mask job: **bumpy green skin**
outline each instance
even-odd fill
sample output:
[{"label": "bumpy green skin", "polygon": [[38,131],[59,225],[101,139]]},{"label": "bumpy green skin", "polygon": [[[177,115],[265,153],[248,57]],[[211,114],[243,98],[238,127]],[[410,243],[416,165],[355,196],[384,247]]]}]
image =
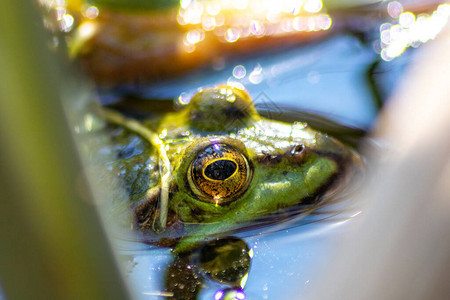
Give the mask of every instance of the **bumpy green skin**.
[{"label": "bumpy green skin", "polygon": [[[289,124],[265,119],[259,116],[249,96],[245,91],[225,85],[201,91],[195,95],[189,104],[180,112],[168,115],[161,121],[158,132],[162,132],[162,137],[172,164],[173,183],[177,191],[172,193],[169,201],[170,209],[174,211],[183,222],[208,224],[188,233],[188,237],[183,238],[175,248],[176,253],[190,250],[201,240],[208,235],[229,230],[239,223],[251,221],[281,209],[300,204],[303,199],[316,195],[321,188],[329,184],[331,180],[342,168],[341,161],[348,161],[350,153],[343,145],[331,138],[310,129],[304,124]],[[211,139],[234,145],[246,154],[253,168],[253,178],[246,192],[240,197],[229,204],[223,206],[200,201],[192,194],[187,183],[187,171],[197,152]],[[297,145],[303,145],[304,149],[296,158],[288,153]]]}]

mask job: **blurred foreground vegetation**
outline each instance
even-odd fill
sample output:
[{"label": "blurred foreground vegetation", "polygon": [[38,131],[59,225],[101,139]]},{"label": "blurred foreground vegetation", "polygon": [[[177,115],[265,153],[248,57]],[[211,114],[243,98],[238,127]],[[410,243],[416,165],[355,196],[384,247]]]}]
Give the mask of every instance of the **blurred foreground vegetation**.
[{"label": "blurred foreground vegetation", "polygon": [[70,74],[47,48],[46,41],[50,39],[44,34],[36,8],[28,1],[7,1],[2,3],[0,14],[0,34],[2,41],[0,48],[0,171],[0,284],[7,299],[128,299],[128,292],[113,255],[92,200],[91,189],[85,179],[64,112],[62,101],[77,100],[85,89],[82,83],[69,78]]}]

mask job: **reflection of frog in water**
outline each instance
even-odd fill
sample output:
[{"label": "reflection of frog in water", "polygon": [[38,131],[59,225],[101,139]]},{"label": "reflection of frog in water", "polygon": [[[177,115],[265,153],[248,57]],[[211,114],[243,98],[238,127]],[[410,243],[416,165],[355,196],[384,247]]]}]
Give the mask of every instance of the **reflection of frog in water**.
[{"label": "reflection of frog in water", "polygon": [[[354,157],[353,153],[336,140],[309,128],[303,123],[288,124],[263,118],[259,115],[246,91],[230,86],[220,86],[199,91],[182,111],[168,114],[156,123],[138,123],[113,113],[107,117],[111,122],[120,124],[144,137],[151,144],[139,155],[131,156],[126,164],[133,164],[133,159],[138,163],[125,171],[135,217],[135,226],[142,231],[153,231],[163,235],[171,232],[171,224],[185,227],[181,239],[175,247],[175,252],[190,251],[206,236],[236,229],[238,225],[301,204],[313,204],[347,171]],[[202,226],[191,226],[192,222]]]}]

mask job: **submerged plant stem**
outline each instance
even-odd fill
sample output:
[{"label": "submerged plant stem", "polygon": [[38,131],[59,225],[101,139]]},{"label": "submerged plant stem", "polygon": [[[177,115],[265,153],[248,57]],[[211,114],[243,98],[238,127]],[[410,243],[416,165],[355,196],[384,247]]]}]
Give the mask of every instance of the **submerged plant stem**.
[{"label": "submerged plant stem", "polygon": [[106,120],[111,123],[122,126],[128,130],[133,132],[139,135],[157,149],[159,159],[162,163],[159,164],[159,169],[161,181],[160,207],[159,222],[158,230],[162,231],[166,228],[168,212],[168,207],[169,189],[171,174],[170,162],[166,152],[164,142],[159,138],[158,134],[154,132],[137,121],[132,119],[128,119],[119,113],[108,109],[103,109],[101,113]]}]

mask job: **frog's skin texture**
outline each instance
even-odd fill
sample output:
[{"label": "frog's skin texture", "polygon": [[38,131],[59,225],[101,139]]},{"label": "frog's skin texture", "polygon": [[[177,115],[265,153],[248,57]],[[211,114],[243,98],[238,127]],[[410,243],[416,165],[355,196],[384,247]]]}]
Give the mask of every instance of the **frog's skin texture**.
[{"label": "frog's skin texture", "polygon": [[[149,148],[142,150],[149,156],[140,162],[149,175],[142,177],[150,183],[146,185],[141,179],[132,182],[139,193],[129,190],[136,219],[136,227],[142,231],[155,230],[155,221],[161,209],[169,212],[169,222],[188,223],[197,223],[202,225],[190,227],[175,248],[175,252],[189,251],[200,241],[209,235],[232,230],[242,224],[293,206],[315,203],[350,167],[355,155],[339,142],[332,138],[311,129],[304,123],[289,124],[262,118],[257,112],[250,97],[246,91],[230,86],[219,86],[199,91],[181,111],[169,114],[157,122],[143,123],[158,135],[170,164],[170,176],[164,181],[157,171],[161,170],[162,160],[158,156],[162,153],[148,143]],[[160,204],[164,188],[168,189],[168,209],[163,209]],[[127,171],[135,172],[135,167]]]}]

